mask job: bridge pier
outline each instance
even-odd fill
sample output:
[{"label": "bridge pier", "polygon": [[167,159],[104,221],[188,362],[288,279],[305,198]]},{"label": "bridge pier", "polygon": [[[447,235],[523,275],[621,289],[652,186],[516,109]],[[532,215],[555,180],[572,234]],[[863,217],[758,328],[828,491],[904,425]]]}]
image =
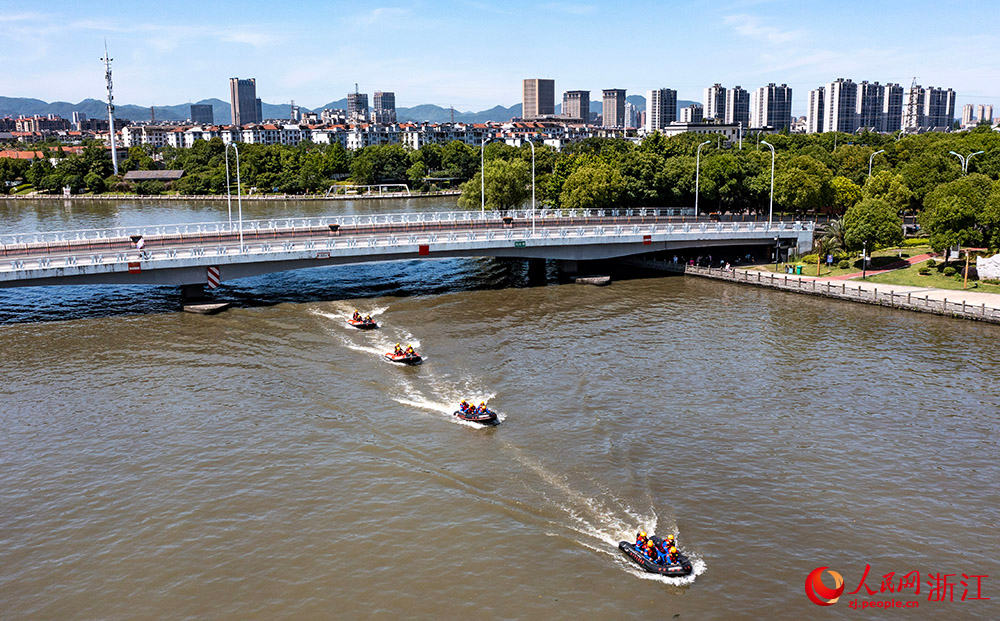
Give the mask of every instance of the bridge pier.
[{"label": "bridge pier", "polygon": [[579,265],[577,260],[559,260],[559,269],[561,273],[566,274],[574,274],[578,273],[579,269]]},{"label": "bridge pier", "polygon": [[545,285],[547,280],[546,265],[546,259],[528,259],[528,282],[529,286],[540,286]]}]

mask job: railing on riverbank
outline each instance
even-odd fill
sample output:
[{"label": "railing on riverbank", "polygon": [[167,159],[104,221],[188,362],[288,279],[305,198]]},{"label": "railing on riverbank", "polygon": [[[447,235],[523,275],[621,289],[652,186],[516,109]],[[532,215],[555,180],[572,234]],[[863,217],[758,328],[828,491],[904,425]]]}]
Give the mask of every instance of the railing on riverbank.
[{"label": "railing on riverbank", "polygon": [[[771,288],[780,290],[817,295],[850,301],[973,320],[1000,324],[1000,308],[989,307],[984,303],[975,306],[963,299],[959,302],[946,299],[933,299],[928,295],[915,295],[911,292],[897,293],[889,287],[883,287],[881,292],[876,284],[866,288],[859,283],[849,285],[847,281],[833,282],[799,278],[753,270],[716,268],[686,265],[663,260],[629,258],[619,260],[630,265]],[[955,295],[961,297],[960,291]]]},{"label": "railing on riverbank", "polygon": [[[461,194],[461,190],[446,190],[440,191],[420,193],[398,192],[387,192],[380,194],[342,194],[316,195],[274,194],[259,194],[243,195],[241,200],[248,201],[330,201],[433,197],[450,196],[457,196]],[[0,195],[0,199],[29,200],[69,200],[73,201],[104,200],[137,200],[192,201],[223,201],[228,199],[227,195],[148,195],[126,194],[78,195]]]}]

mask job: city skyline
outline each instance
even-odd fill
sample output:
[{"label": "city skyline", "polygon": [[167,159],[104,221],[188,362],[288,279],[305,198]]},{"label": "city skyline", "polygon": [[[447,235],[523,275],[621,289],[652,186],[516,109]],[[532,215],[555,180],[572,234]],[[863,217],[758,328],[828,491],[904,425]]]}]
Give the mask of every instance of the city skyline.
[{"label": "city skyline", "polygon": [[[311,7],[309,19],[275,9],[276,3],[239,4],[225,2],[209,5],[179,2],[165,12],[134,6],[89,9],[86,19],[78,18],[78,5],[55,1],[34,12],[9,5],[0,15],[8,42],[0,52],[7,69],[2,96],[68,101],[103,97],[103,69],[99,62],[105,38],[114,61],[116,100],[139,105],[172,104],[224,96],[225,80],[237,74],[257,77],[258,97],[269,103],[295,102],[312,109],[352,92],[357,81],[363,93],[383,89],[396,92],[398,107],[430,103],[471,111],[520,102],[522,80],[528,76],[556,80],[557,91],[623,88],[632,94],[665,87],[678,91],[678,99],[701,101],[703,90],[715,83],[752,90],[772,82],[789,84],[795,94],[791,114],[805,116],[809,91],[840,76],[909,85],[915,75],[919,83],[953,88],[958,95],[956,108],[1000,100],[1000,45],[989,30],[998,9],[977,10],[977,19],[940,20],[939,3],[887,2],[881,13],[893,16],[891,27],[856,19],[866,4],[841,2],[837,9],[808,7],[792,2],[735,1],[712,7],[625,2],[606,12],[603,4],[566,2],[497,4],[450,1],[445,10],[419,1],[362,10],[347,2]],[[598,43],[607,31],[626,32],[615,55],[607,56]],[[428,38],[425,29],[448,12],[449,36]],[[538,18],[539,24],[524,30],[522,8]],[[510,27],[525,33],[516,46],[511,46]],[[664,65],[655,58],[683,58],[687,62]],[[559,50],[576,45],[579,53],[567,58]],[[649,62],[623,63],[619,59],[631,55]],[[560,28],[545,29],[552,19],[559,19]],[[670,23],[670,37],[661,36],[664,23]]]}]

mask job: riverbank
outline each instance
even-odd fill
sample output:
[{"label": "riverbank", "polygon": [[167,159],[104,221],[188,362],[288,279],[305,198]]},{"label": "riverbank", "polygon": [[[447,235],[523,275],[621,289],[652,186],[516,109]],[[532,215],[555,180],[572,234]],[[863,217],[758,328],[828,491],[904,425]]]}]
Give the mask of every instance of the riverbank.
[{"label": "riverbank", "polygon": [[667,271],[776,289],[907,310],[991,323],[1000,324],[1000,295],[973,291],[930,288],[811,277],[802,275],[776,274],[753,269],[738,269],[710,268],[677,264],[666,261],[650,259],[626,259],[621,262],[644,268]]},{"label": "riverbank", "polygon": [[[324,196],[316,195],[268,194],[244,195],[241,200],[248,201],[314,201],[379,199],[402,198],[406,199],[430,197],[457,196],[461,194],[461,190],[443,190],[445,191],[414,193],[397,192],[376,194],[341,194]],[[70,200],[131,200],[140,199],[144,200],[185,201],[197,200],[202,201],[224,201],[230,198],[226,195],[150,195],[128,194],[101,194],[99,195],[73,195],[69,196],[55,195],[5,195],[0,198],[18,200],[57,200],[61,201]]]}]

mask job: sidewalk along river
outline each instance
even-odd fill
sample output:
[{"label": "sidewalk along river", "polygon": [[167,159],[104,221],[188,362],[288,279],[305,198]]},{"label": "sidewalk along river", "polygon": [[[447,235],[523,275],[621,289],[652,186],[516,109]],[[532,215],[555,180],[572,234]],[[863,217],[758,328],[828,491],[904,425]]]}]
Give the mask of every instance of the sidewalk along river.
[{"label": "sidewalk along river", "polygon": [[[996,575],[995,533],[999,518],[997,327],[707,280],[673,277],[615,282],[611,287],[522,287],[524,275],[503,262],[466,260],[309,270],[239,285],[240,295],[275,301],[206,318],[175,312],[165,304],[122,317],[87,314],[65,322],[6,291],[2,306],[21,304],[1,331],[5,380],[0,386],[0,525],[0,602],[9,617],[299,617],[398,615],[420,618],[500,617],[688,618],[813,616],[817,609],[802,589],[807,575],[819,566],[837,569],[854,589],[867,563],[877,575],[914,570]],[[683,580],[657,579],[636,570],[616,547],[639,529],[678,536],[681,549],[696,561],[696,576]],[[486,400],[505,420],[496,428],[458,424],[450,414],[461,399]],[[920,611],[986,618],[988,602],[959,602],[921,603]],[[427,360],[419,367],[398,367],[380,358],[396,342],[414,344]],[[383,327],[367,333],[349,328],[344,321],[354,310],[375,315]],[[843,618],[850,610],[839,604],[825,610]]]}]

